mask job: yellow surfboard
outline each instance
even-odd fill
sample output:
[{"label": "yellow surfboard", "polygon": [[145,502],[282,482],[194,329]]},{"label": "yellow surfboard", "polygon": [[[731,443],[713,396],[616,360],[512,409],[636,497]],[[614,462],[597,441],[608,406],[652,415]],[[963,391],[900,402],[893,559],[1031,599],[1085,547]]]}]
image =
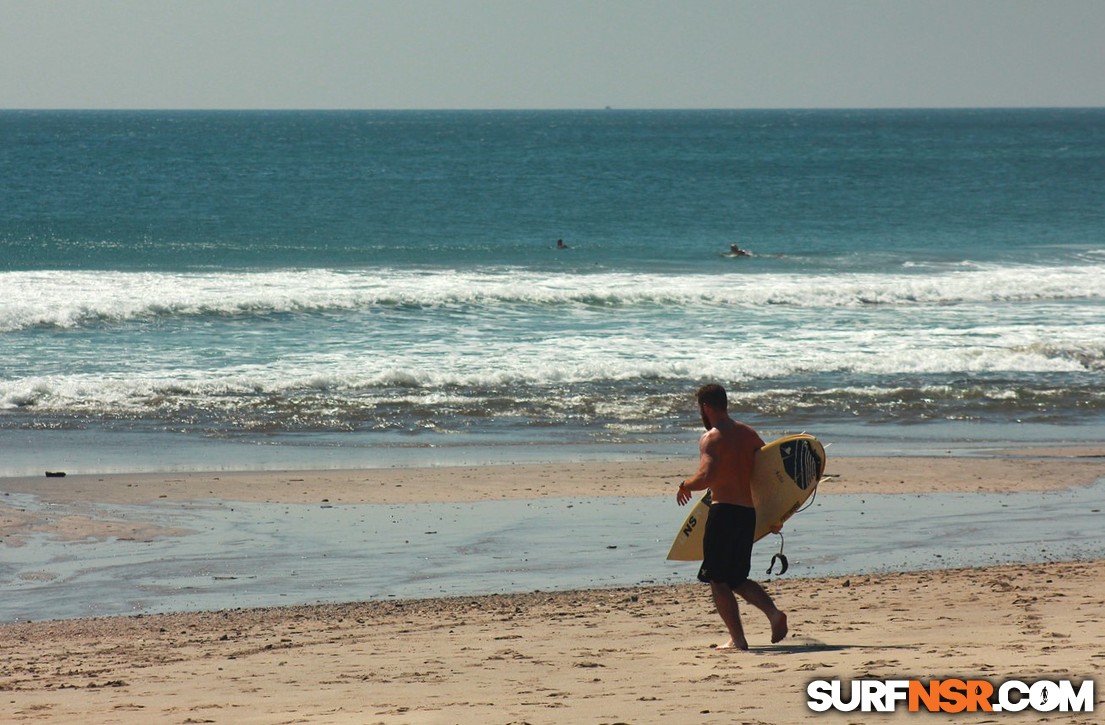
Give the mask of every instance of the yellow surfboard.
[{"label": "yellow surfboard", "polygon": [[[759,540],[768,534],[774,526],[781,525],[794,514],[813,493],[823,476],[826,462],[824,446],[811,434],[799,434],[784,437],[765,445],[757,452],[752,477],[751,488],[757,523],[754,540]],[[704,527],[712,495],[708,490],[692,508],[676,535],[667,557],[668,560],[693,561],[702,559]]]}]

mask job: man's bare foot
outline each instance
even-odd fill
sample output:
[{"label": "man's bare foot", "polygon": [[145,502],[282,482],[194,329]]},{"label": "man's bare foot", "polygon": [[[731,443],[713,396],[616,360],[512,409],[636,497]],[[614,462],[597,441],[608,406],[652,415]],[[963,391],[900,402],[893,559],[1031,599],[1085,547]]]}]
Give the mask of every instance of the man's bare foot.
[{"label": "man's bare foot", "polygon": [[781,611],[777,611],[775,615],[769,617],[772,630],[772,643],[776,643],[784,639],[789,631],[787,621],[787,617],[785,613]]},{"label": "man's bare foot", "polygon": [[722,650],[748,650],[748,645],[746,640],[737,641],[733,639],[729,639],[726,643],[718,645],[715,649]]}]

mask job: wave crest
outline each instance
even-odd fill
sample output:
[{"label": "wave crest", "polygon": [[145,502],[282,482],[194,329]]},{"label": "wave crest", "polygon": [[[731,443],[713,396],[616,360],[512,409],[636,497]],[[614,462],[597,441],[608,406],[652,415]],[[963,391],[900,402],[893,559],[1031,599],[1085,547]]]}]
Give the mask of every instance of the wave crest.
[{"label": "wave crest", "polygon": [[552,274],[510,269],[482,272],[362,270],[306,270],[197,274],[98,272],[11,272],[0,274],[0,333],[40,327],[73,328],[162,318],[216,316],[237,317],[372,310],[462,307],[489,308],[569,306],[589,309],[651,307],[681,307],[705,304],[736,307],[789,306],[813,310],[870,306],[948,305],[1001,302],[1094,299],[1105,298],[1105,266],[1089,265],[1077,267],[999,267],[932,274],[632,274],[628,273]]}]

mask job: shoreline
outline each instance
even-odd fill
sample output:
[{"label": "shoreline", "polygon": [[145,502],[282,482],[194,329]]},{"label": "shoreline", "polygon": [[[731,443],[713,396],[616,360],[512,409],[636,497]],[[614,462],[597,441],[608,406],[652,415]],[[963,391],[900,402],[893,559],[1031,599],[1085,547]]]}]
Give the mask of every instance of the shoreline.
[{"label": "shoreline", "polygon": [[[249,502],[298,503],[401,504],[581,496],[672,496],[679,481],[694,471],[695,460],[689,455],[680,459],[603,461],[345,469],[145,472],[67,475],[63,477],[27,476],[0,477],[0,492],[30,494],[48,502],[133,504],[208,499]],[[914,494],[959,492],[1052,491],[1088,485],[1105,476],[1105,446],[1077,445],[994,450],[967,456],[830,456],[819,494],[860,493]]]},{"label": "shoreline", "polygon": [[[713,649],[724,635],[707,590],[688,569],[684,583],[349,602],[0,623],[0,720],[48,722],[423,723],[456,722],[673,722],[695,712],[697,722],[815,723],[855,721],[850,713],[813,713],[806,706],[805,686],[813,679],[978,678],[1027,680],[1090,677],[1105,661],[1105,605],[1099,594],[1105,560],[980,565],[966,567],[797,579],[774,579],[764,584],[790,619],[791,635],[773,646],[765,619],[744,607],[751,651],[726,653]],[[126,474],[0,478],[0,534],[6,547],[28,533],[97,546],[96,540],[150,542],[172,540],[172,530],[141,530],[141,520],[105,521],[96,504],[152,506],[212,500],[291,504],[415,503],[543,499],[561,497],[670,496],[694,460],[680,460],[344,471]],[[830,458],[823,493],[898,494],[1046,491],[1059,492],[1105,479],[1105,447],[1018,449],[1001,455]],[[43,509],[19,511],[25,496],[37,497]],[[1078,725],[1094,722],[1094,712],[1064,719]],[[1043,721],[1031,712],[1015,721]]]},{"label": "shoreline", "polygon": [[[41,476],[45,470],[87,475],[186,472],[381,470],[395,468],[477,467],[503,465],[551,465],[569,463],[652,462],[695,459],[699,431],[690,428],[680,435],[637,440],[596,440],[591,436],[534,440],[477,434],[426,436],[423,441],[386,439],[358,433],[294,434],[235,438],[207,437],[178,432],[89,428],[60,430],[0,429],[0,447],[7,453],[0,465],[0,478]],[[916,426],[898,425],[832,424],[813,430],[829,450],[830,463],[842,457],[971,457],[1026,453],[1030,455],[1055,450],[1105,452],[1100,436],[1101,424],[1062,425],[961,423],[947,421]],[[769,425],[760,429],[765,440],[810,430],[810,426],[782,427]]]}]

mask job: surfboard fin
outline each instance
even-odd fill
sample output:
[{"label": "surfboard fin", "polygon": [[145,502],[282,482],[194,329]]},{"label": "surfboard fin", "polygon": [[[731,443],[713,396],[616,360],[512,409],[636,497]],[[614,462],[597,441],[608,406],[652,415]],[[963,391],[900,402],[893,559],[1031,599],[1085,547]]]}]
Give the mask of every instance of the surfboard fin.
[{"label": "surfboard fin", "polygon": [[772,558],[766,573],[770,575],[777,561],[780,563],[780,569],[777,575],[780,576],[786,573],[789,567],[789,563],[787,558],[783,551],[785,540],[782,534],[778,533],[780,537],[780,549],[778,553],[772,556]]}]

